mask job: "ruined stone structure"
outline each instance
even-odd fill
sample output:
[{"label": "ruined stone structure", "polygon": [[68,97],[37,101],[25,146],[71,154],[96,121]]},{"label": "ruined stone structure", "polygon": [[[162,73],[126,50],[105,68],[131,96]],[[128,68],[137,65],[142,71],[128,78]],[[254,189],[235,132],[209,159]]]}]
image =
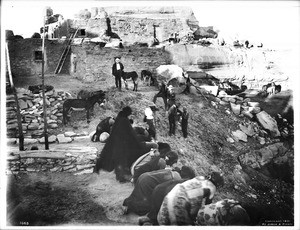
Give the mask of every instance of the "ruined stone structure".
[{"label": "ruined stone structure", "polygon": [[[11,68],[13,76],[17,77],[24,77],[34,75],[40,75],[42,71],[42,39],[35,38],[33,39],[28,39],[8,40],[8,47],[9,51]],[[51,40],[45,39],[45,74],[53,73],[56,67],[58,61],[64,49],[66,40]],[[68,65],[68,63],[65,64]]]}]

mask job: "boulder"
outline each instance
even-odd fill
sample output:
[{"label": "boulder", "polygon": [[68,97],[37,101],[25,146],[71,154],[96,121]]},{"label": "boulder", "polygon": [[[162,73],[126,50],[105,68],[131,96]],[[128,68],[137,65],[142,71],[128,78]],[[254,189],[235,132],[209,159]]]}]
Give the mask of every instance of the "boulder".
[{"label": "boulder", "polygon": [[29,108],[28,107],[27,102],[21,99],[19,101],[18,99],[19,105],[19,106],[21,110]]},{"label": "boulder", "polygon": [[64,134],[58,134],[57,137],[58,142],[61,143],[68,143],[72,142],[72,138],[70,137],[65,137]]},{"label": "boulder", "polygon": [[164,81],[169,82],[170,80],[175,78],[179,83],[185,84],[186,80],[183,76],[183,69],[180,67],[176,65],[162,65],[155,69],[155,71],[157,76],[157,79],[159,82]]},{"label": "boulder", "polygon": [[234,131],[232,133],[233,137],[239,141],[240,140],[244,142],[247,142],[247,135],[243,132],[239,130]]},{"label": "boulder", "polygon": [[278,155],[282,155],[283,156],[287,151],[288,153],[288,149],[285,148],[282,142],[280,142],[263,148],[258,150],[254,150],[239,156],[239,158],[242,164],[250,166],[255,169],[259,169],[268,164],[269,163],[273,162],[273,161]]},{"label": "boulder", "polygon": [[230,103],[231,109],[235,115],[239,115],[241,111],[241,105],[238,104]]},{"label": "boulder", "polygon": [[280,132],[279,132],[276,120],[272,118],[269,114],[264,111],[262,111],[257,114],[256,115],[258,122],[262,127],[270,132],[273,137],[275,137],[280,136]]},{"label": "boulder", "polygon": [[[24,138],[24,145],[35,144],[39,141],[36,139],[28,138]],[[17,140],[17,144],[19,144],[19,138],[15,139]]]},{"label": "boulder", "polygon": [[[54,143],[56,140],[56,136],[54,135],[52,135],[48,137],[48,143]],[[45,138],[43,137],[39,139],[38,138],[39,143],[45,143]]]},{"label": "boulder", "polygon": [[65,137],[73,137],[77,135],[75,132],[69,131],[64,133]]},{"label": "boulder", "polygon": [[213,95],[216,96],[217,96],[219,87],[217,86],[202,85],[201,84],[200,88],[205,89],[208,93]]},{"label": "boulder", "polygon": [[245,110],[241,112],[244,116],[250,118],[248,119],[252,119],[254,117],[252,113],[248,111]]},{"label": "boulder", "polygon": [[239,124],[239,126],[243,133],[244,132],[246,134],[248,135],[246,136],[253,136],[255,133],[254,129],[252,125],[248,125],[248,127],[245,126],[241,124]]},{"label": "boulder", "polygon": [[48,127],[53,129],[58,128],[58,124],[54,123],[50,123],[52,124],[48,124]]},{"label": "boulder", "polygon": [[39,129],[39,123],[32,123],[28,125],[27,129],[30,130],[35,130]]}]

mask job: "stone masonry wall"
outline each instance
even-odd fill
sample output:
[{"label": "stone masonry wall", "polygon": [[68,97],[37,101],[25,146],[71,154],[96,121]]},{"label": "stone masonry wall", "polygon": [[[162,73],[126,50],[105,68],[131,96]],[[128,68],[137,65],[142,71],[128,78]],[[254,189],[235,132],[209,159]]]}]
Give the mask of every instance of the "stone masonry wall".
[{"label": "stone masonry wall", "polygon": [[[18,40],[12,40],[8,41],[8,47],[10,56],[10,60],[12,73],[16,78],[21,77],[34,75],[38,75],[42,73],[42,61],[38,60],[35,60],[35,51],[42,51],[42,39],[22,39]],[[58,63],[60,57],[65,47],[65,40],[45,40],[45,63],[44,68],[45,74],[49,74],[54,73],[56,67]]]},{"label": "stone masonry wall", "polygon": [[186,35],[191,29],[179,19],[174,18],[170,19],[159,19],[139,18],[119,16],[109,18],[111,19],[111,24],[112,32],[117,33],[124,42],[133,43],[137,41],[142,42],[148,43],[153,40],[154,36],[154,30],[153,25],[156,25],[156,37],[160,42],[164,41],[168,39],[172,33],[178,32],[180,37]]},{"label": "stone masonry wall", "polygon": [[155,48],[155,49],[143,47],[126,47],[123,49],[99,48],[99,46],[91,44],[87,44],[82,46],[72,46],[72,53],[77,56],[77,63],[76,72],[71,74],[75,77],[82,80],[89,82],[95,81],[99,78],[103,76],[104,74],[108,75],[112,75],[112,66],[114,62],[114,57],[121,56],[121,61],[124,65],[124,69],[126,72],[135,71],[140,75],[141,70],[146,69],[153,71],[155,69],[159,66],[162,65],[170,64],[170,54],[162,48]]},{"label": "stone masonry wall", "polygon": [[93,147],[74,146],[70,147],[66,147],[62,145],[61,147],[52,148],[51,150],[42,150],[22,151],[18,151],[11,148],[8,152],[9,156],[7,158],[7,173],[11,173],[16,174],[20,172],[66,172],[73,173],[76,175],[88,173],[92,173],[95,165],[98,152],[97,148]]}]

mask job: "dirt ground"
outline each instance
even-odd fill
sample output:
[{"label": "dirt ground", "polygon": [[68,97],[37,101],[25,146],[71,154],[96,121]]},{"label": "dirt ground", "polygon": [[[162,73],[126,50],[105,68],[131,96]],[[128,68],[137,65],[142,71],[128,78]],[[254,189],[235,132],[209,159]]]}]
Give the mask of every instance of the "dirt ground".
[{"label": "dirt ground", "polygon": [[[226,185],[218,191],[215,197],[215,201],[225,198],[234,198],[249,206],[257,218],[253,220],[253,224],[263,224],[258,220],[287,220],[288,224],[293,224],[293,185],[285,183],[277,179],[264,177],[250,169],[244,170],[247,175],[247,183],[243,183],[233,175],[234,166],[239,165],[237,157],[240,153],[249,151],[260,147],[258,143],[252,140],[247,143],[241,143],[229,144],[226,140],[231,130],[236,130],[239,124],[243,122],[245,118],[240,118],[233,115],[227,115],[222,107],[216,109],[211,106],[209,94],[205,98],[200,95],[196,96],[179,94],[178,98],[182,105],[186,106],[190,112],[189,135],[187,139],[183,139],[180,127],[176,132],[176,136],[170,138],[167,133],[168,127],[167,119],[163,107],[162,99],[158,99],[157,104],[160,110],[156,113],[158,140],[170,143],[172,149],[181,149],[183,154],[179,156],[178,165],[188,164],[194,167],[199,175],[205,175],[214,170],[221,171],[225,176]],[[137,225],[137,216],[133,214],[123,215],[122,206],[123,201],[133,191],[133,186],[129,183],[121,184],[115,180],[115,174],[101,171],[99,175],[95,174],[75,175],[71,173],[32,173],[7,176],[10,185],[8,189],[8,225],[35,226],[50,226],[54,225],[63,226],[128,225]],[[124,105],[130,105],[133,109],[133,114],[136,125],[145,126],[142,120],[144,109],[149,103],[157,91],[156,87],[148,87],[140,83],[139,91],[135,92],[124,90],[120,92],[114,89],[114,79],[110,76],[106,76],[105,80],[94,83],[84,83],[67,75],[46,76],[45,84],[54,86],[55,91],[66,91],[75,96],[82,89],[98,90],[102,89],[107,91],[108,101],[103,108],[95,104],[94,115],[89,125],[86,121],[84,114],[79,112],[76,116],[72,116],[71,122],[65,126],[61,126],[57,129],[55,134],[71,131],[77,132],[84,131],[90,132],[94,131],[99,121],[107,116],[115,116]],[[268,110],[275,114],[280,112],[287,102],[286,98],[273,100],[273,103],[262,100]],[[15,83],[16,87],[26,88],[30,85],[41,83],[41,79],[31,77]],[[65,144],[72,145],[96,146],[101,151],[103,144],[90,142]],[[129,88],[132,89],[133,85],[129,82]],[[44,149],[42,144],[38,149]],[[50,144],[50,148],[56,144]]]}]

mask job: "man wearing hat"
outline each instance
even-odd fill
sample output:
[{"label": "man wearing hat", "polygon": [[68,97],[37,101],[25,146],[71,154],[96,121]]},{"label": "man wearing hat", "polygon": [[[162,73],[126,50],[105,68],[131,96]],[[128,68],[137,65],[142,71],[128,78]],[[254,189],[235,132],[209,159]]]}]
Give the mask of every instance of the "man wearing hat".
[{"label": "man wearing hat", "polygon": [[122,63],[120,61],[120,57],[115,57],[115,62],[112,67],[112,73],[114,77],[115,75],[115,80],[116,88],[120,88],[118,89],[121,90],[121,78],[123,74],[124,67]]}]

